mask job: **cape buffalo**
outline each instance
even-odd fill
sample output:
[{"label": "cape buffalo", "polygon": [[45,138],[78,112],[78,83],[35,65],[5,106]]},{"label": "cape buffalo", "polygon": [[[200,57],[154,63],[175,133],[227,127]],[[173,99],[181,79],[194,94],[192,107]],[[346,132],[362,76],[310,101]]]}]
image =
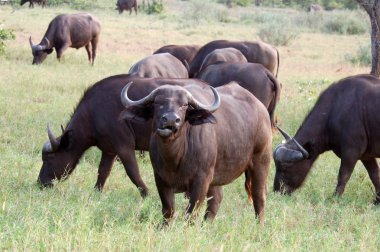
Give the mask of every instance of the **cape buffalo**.
[{"label": "cape buffalo", "polygon": [[[52,53],[54,47],[55,48],[58,60],[60,61],[63,52],[69,47],[75,48],[77,49],[85,46],[88,56],[89,61],[93,64],[96,57],[96,50],[101,28],[98,20],[90,14],[84,13],[80,14],[60,14],[51,21],[43,38],[38,45],[33,45],[31,38],[29,40],[33,56],[33,64],[39,64],[44,61],[48,54]],[[90,50],[90,42],[92,47],[92,54]]]},{"label": "cape buffalo", "polygon": [[120,15],[121,14],[122,14],[124,10],[129,10],[131,16],[132,10],[133,7],[135,11],[136,16],[137,14],[137,1],[135,0],[117,0],[116,6],[116,10],[118,10]]},{"label": "cape buffalo", "polygon": [[200,47],[201,46],[195,45],[167,45],[160,48],[153,53],[153,54],[164,53],[170,53],[182,62],[189,71],[189,65],[198,51]]},{"label": "cape buffalo", "polygon": [[[259,42],[239,41],[216,40],[208,43],[200,48],[190,65],[189,76],[192,77],[196,76],[203,62],[207,55],[216,49],[231,47],[236,49],[240,51],[246,58],[248,62],[255,63],[259,63],[266,67],[270,71],[277,77],[278,70],[279,66],[279,54],[277,49],[266,43],[258,41]],[[276,67],[277,69],[275,73]]]},{"label": "cape buffalo", "polygon": [[129,71],[129,74],[136,76],[147,78],[152,77],[152,78],[156,77],[177,78],[188,78],[188,71],[184,65],[177,58],[172,55],[168,53],[162,53],[150,55],[141,60],[132,66]]},{"label": "cape buffalo", "polygon": [[[247,63],[247,60],[243,54],[238,50],[234,48],[222,48],[220,49],[216,49],[207,55],[202,64],[199,70],[199,72],[200,73],[193,77],[199,78],[199,74],[206,69],[208,66],[216,64],[229,62],[230,63],[239,63],[237,62],[243,63]],[[226,83],[230,82],[228,81],[229,82],[224,82]]]},{"label": "cape buffalo", "polygon": [[116,155],[120,158],[128,175],[132,181],[141,191],[142,196],[146,196],[148,189],[140,177],[135,155],[135,150],[148,150],[151,127],[151,122],[124,122],[119,120],[119,115],[124,108],[120,101],[120,93],[122,89],[128,81],[133,81],[137,84],[130,91],[130,96],[138,99],[148,94],[152,90],[160,85],[151,79],[138,80],[138,78],[128,75],[117,75],[102,80],[95,84],[86,91],[76,108],[61,136],[56,138],[48,128],[49,141],[45,143],[42,152],[42,156],[43,164],[39,175],[38,180],[43,186],[51,186],[54,179],[60,179],[71,173],[75,168],[81,157],[86,150],[92,146],[96,146],[103,152],[99,166],[98,177],[95,187],[102,190],[114,162]]},{"label": "cape buffalo", "polygon": [[27,2],[29,2],[29,8],[34,8],[34,3],[38,3],[38,4],[43,6],[41,7],[45,7],[47,2],[47,0],[21,0],[20,4],[21,6],[25,4]]},{"label": "cape buffalo", "polygon": [[211,97],[208,86],[197,80],[191,80],[195,84],[182,87],[165,85],[161,86],[142,99],[134,101],[129,98],[128,91],[132,83],[127,84],[122,93],[122,102],[127,108],[123,115],[124,118],[146,120],[153,118],[152,134],[149,149],[157,188],[161,199],[163,216],[167,222],[174,215],[174,193],[189,192],[190,198],[186,213],[187,218],[208,197],[205,219],[213,219],[218,211],[222,198],[222,186],[230,183],[245,172],[246,176],[245,186],[250,199],[252,199],[256,215],[262,222],[267,191],[267,178],[270,164],[272,131],[268,114],[262,103],[246,90],[235,83],[217,88],[211,87],[215,101],[210,105],[205,105]]},{"label": "cape buffalo", "polygon": [[274,77],[270,71],[260,64],[254,63],[219,63],[221,64],[210,65],[202,72],[198,78],[204,80],[212,86],[217,87],[233,81],[237,82],[241,86],[249,91],[264,104],[269,113],[272,126],[274,126],[274,112],[277,104],[280,98],[281,86],[278,80]]},{"label": "cape buffalo", "polygon": [[380,106],[380,79],[370,75],[358,75],[343,79],[332,85],[321,94],[314,107],[304,121],[293,139],[284,133],[286,144],[281,144],[274,150],[274,158],[276,166],[276,173],[274,183],[274,190],[289,194],[302,185],[314,162],[322,152],[332,150],[341,160],[335,193],[338,197],[343,194],[346,185],[358,160],[363,163],[376,190],[376,196],[375,203],[380,203],[380,171],[375,157],[380,157],[380,114],[378,110]]}]

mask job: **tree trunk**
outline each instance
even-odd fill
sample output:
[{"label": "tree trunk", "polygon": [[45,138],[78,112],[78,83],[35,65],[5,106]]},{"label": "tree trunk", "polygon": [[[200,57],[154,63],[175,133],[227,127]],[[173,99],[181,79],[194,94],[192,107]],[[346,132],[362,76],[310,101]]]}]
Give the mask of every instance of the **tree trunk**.
[{"label": "tree trunk", "polygon": [[379,29],[380,21],[380,0],[374,0],[372,4],[371,2],[373,1],[369,0],[357,0],[357,1],[362,8],[367,12],[370,18],[371,26],[371,47],[372,61],[372,65],[370,74],[375,76],[378,77],[380,76],[380,60],[379,62],[380,56],[380,27]]}]

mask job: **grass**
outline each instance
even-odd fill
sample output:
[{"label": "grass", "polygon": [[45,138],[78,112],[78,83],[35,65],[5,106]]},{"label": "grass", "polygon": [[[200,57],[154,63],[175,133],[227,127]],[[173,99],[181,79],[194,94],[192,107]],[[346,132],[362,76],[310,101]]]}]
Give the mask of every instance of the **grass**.
[{"label": "grass", "polygon": [[[96,81],[114,74],[125,73],[133,63],[165,44],[202,44],[214,39],[258,40],[257,30],[252,23],[239,22],[240,17],[259,10],[252,7],[242,8],[238,7],[228,10],[231,22],[226,23],[208,19],[196,24],[187,21],[185,13],[190,5],[187,1],[168,0],[165,4],[165,13],[158,15],[120,15],[113,9],[114,3],[110,1],[101,2],[101,8],[90,10],[102,21],[102,31],[98,54],[93,68],[88,64],[85,49],[68,49],[64,54],[64,62],[58,63],[53,52],[41,66],[31,66],[32,57],[28,41],[30,34],[36,44],[41,39],[50,20],[59,13],[78,11],[64,7],[36,8],[30,9],[25,6],[14,11],[8,6],[0,6],[0,18],[5,27],[15,30],[16,40],[8,42],[8,54],[0,57],[0,174],[2,183],[0,189],[0,251],[13,251],[189,251],[376,251],[380,246],[380,208],[372,205],[372,186],[363,165],[357,165],[342,198],[332,198],[338,172],[339,159],[331,153],[324,154],[317,161],[303,188],[290,197],[273,194],[274,165],[272,161],[266,210],[266,221],[263,227],[255,220],[252,206],[248,204],[242,177],[224,188],[224,199],[217,217],[213,223],[202,223],[201,218],[197,219],[193,225],[186,224],[182,218],[187,202],[181,194],[176,196],[177,217],[169,227],[161,228],[161,205],[155,186],[150,162],[147,157],[139,160],[140,169],[144,180],[152,191],[147,200],[141,200],[138,192],[127,177],[120,163],[116,163],[102,194],[93,191],[101,152],[94,148],[87,152],[70,178],[48,190],[39,190],[35,183],[42,164],[41,157],[42,144],[47,140],[46,123],[50,123],[55,132],[59,133],[59,124],[65,124],[85,89]],[[293,135],[307,113],[314,104],[319,93],[332,82],[349,75],[370,72],[368,67],[354,66],[344,59],[347,53],[357,51],[358,45],[369,44],[369,34],[350,36],[303,31],[290,45],[278,47],[281,58],[279,79],[283,84],[283,91],[277,112],[281,125]],[[274,134],[273,147],[283,141],[279,134]],[[277,13],[282,10],[272,10]]]}]

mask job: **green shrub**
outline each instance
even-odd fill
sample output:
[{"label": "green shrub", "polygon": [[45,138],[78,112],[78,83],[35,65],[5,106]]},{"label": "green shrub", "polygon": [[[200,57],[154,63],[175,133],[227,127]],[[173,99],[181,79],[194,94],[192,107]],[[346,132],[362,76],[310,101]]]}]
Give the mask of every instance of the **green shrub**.
[{"label": "green shrub", "polygon": [[348,34],[346,35],[362,34],[366,33],[368,28],[367,24],[361,19],[357,16],[353,15],[349,15],[346,13],[336,13],[338,14],[327,16],[326,15],[327,19],[324,23],[322,29],[322,31],[327,33]]},{"label": "green shrub", "polygon": [[360,45],[355,54],[346,54],[345,56],[345,60],[349,61],[350,63],[354,65],[365,66],[370,66],[371,64],[371,46],[369,45],[364,46]]},{"label": "green shrub", "polygon": [[259,35],[260,39],[266,42],[275,46],[285,46],[287,45],[299,35],[299,30],[294,29],[290,22],[286,22],[284,19],[284,22],[281,24],[275,21],[276,22],[270,22],[265,24],[260,28],[258,32],[258,37]]},{"label": "green shrub", "polygon": [[6,46],[5,41],[8,40],[13,40],[15,39],[15,35],[13,31],[14,30],[8,29],[4,29],[0,24],[0,55],[3,55],[6,51]]},{"label": "green shrub", "polygon": [[164,4],[163,6],[162,0],[153,0],[150,4],[150,1],[146,7],[145,7],[144,11],[148,14],[157,14],[161,13],[164,9]]}]

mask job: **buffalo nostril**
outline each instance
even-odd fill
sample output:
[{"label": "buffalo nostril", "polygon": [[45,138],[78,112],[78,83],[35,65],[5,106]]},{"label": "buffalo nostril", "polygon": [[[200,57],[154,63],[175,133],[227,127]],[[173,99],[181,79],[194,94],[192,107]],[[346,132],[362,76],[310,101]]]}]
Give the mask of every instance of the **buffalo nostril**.
[{"label": "buffalo nostril", "polygon": [[174,121],[177,123],[179,123],[181,121],[180,118],[178,118]]},{"label": "buffalo nostril", "polygon": [[162,116],[162,120],[165,124],[168,120],[167,118],[164,114],[164,116]]}]

